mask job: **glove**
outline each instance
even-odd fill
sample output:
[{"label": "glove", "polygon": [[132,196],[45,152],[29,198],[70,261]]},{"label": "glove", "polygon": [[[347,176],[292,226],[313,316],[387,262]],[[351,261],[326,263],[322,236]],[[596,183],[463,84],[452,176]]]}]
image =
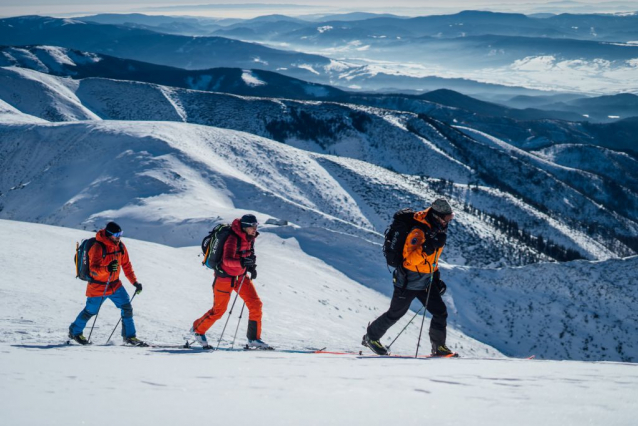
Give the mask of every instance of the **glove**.
[{"label": "glove", "polygon": [[251,280],[253,280],[257,278],[257,274],[256,265],[247,269],[247,272],[250,272],[251,278]]},{"label": "glove", "polygon": [[433,273],[431,287],[436,291],[438,291],[441,296],[446,292],[447,287],[445,283],[440,278],[440,272],[438,269]]},{"label": "glove", "polygon": [[114,260],[110,262],[107,267],[107,270],[112,273],[117,272],[118,268],[119,268],[119,264],[118,260]]},{"label": "glove", "polygon": [[436,287],[437,288],[439,293],[441,296],[446,292],[447,288],[446,284],[442,280],[438,280]]},{"label": "glove", "polygon": [[439,248],[443,247],[446,243],[447,235],[446,233],[438,233],[435,238],[432,239],[434,247],[438,249]]},{"label": "glove", "polygon": [[255,261],[256,262],[254,257],[243,257],[241,258],[240,259],[240,263],[243,268],[247,268],[247,269],[255,266],[256,265]]},{"label": "glove", "polygon": [[142,291],[143,287],[141,283],[137,282],[136,281],[133,285],[136,289],[135,294],[140,294]]},{"label": "glove", "polygon": [[422,247],[423,250],[428,256],[433,254],[436,250],[444,246],[447,238],[447,234],[443,233],[438,233],[431,237],[427,238]]}]

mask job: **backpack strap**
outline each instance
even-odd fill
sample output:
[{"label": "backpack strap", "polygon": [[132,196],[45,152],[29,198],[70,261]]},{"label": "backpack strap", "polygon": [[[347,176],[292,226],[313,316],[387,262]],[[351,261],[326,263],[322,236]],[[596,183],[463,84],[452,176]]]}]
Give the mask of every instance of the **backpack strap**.
[{"label": "backpack strap", "polygon": [[[222,258],[215,267],[216,274],[223,278],[231,277],[230,275],[223,270],[222,265],[223,259],[223,255]],[[236,253],[240,253],[241,244],[241,240],[240,236],[235,233],[232,229],[232,227],[229,231],[229,234],[228,238],[232,235],[236,238],[237,242]],[[231,287],[234,287],[234,282],[235,281],[231,282]]]},{"label": "backpack strap", "polygon": [[102,250],[102,259],[104,259],[109,253],[106,252],[106,246],[100,241],[96,239],[95,242],[97,245],[98,243]]}]

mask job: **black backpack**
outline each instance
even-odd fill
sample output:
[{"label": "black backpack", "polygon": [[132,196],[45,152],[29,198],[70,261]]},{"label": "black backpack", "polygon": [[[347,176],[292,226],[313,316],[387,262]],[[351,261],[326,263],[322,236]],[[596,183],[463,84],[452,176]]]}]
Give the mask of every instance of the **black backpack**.
[{"label": "black backpack", "polygon": [[[216,225],[210,233],[202,240],[201,247],[204,257],[202,264],[203,265],[218,272],[222,276],[226,275],[224,271],[219,267],[221,263],[222,259],[224,245],[229,235],[233,233],[231,225],[223,223]],[[239,251],[241,244],[240,238],[237,238],[237,251]]]},{"label": "black backpack", "polygon": [[76,243],[76,252],[74,257],[74,261],[76,268],[76,277],[84,281],[99,283],[98,281],[93,280],[90,274],[90,268],[89,252],[94,244],[99,244],[102,249],[102,258],[104,259],[107,255],[119,253],[124,253],[123,245],[119,245],[119,250],[112,253],[107,253],[106,248],[103,243],[100,242],[94,237],[82,241],[81,243]]},{"label": "black backpack", "polygon": [[388,267],[398,268],[403,262],[403,251],[406,240],[411,230],[415,227],[425,230],[425,226],[414,218],[415,211],[409,208],[405,208],[396,212],[390,225],[385,232],[385,238],[383,246],[383,253],[386,259]]}]

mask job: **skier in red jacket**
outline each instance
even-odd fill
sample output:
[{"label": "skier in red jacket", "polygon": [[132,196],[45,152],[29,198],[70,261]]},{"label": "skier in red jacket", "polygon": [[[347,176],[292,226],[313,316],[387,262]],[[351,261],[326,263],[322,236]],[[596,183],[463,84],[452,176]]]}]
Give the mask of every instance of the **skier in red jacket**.
[{"label": "skier in red jacket", "polygon": [[[262,349],[272,349],[261,340],[262,303],[251,279],[257,278],[256,263],[256,257],[254,253],[254,242],[258,235],[258,222],[255,216],[251,214],[247,214],[233,221],[230,232],[224,244],[221,263],[220,267],[215,270],[215,279],[213,284],[214,304],[212,308],[200,318],[194,321],[191,331],[195,336],[196,341],[207,349],[212,349],[207,340],[205,334],[216,321],[222,317],[226,310],[233,290],[243,299],[249,311],[249,321],[247,333],[248,347]],[[250,279],[246,273],[250,271]]]}]

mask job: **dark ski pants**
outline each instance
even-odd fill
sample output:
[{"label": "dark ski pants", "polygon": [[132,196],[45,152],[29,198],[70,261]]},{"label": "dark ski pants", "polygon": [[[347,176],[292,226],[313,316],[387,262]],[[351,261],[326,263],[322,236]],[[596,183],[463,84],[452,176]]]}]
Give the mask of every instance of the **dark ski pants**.
[{"label": "dark ski pants", "polygon": [[133,318],[133,311],[129,296],[122,285],[112,294],[103,298],[101,297],[88,297],[85,308],[80,313],[74,322],[70,325],[70,330],[73,335],[77,335],[82,333],[87,323],[98,311],[101,305],[106,299],[110,299],[114,303],[117,308],[121,309],[122,323],[122,337],[136,337],[136,331]]},{"label": "dark ski pants", "polygon": [[[405,290],[395,287],[389,310],[383,314],[369,325],[367,329],[368,337],[372,340],[380,340],[390,327],[392,326],[406,314],[409,309],[411,302],[416,298],[425,306],[427,295],[427,290]],[[432,315],[429,332],[430,339],[433,345],[440,345],[445,344],[446,340],[447,310],[446,306],[441,296],[437,291],[433,291],[428,301],[427,309]]]}]

